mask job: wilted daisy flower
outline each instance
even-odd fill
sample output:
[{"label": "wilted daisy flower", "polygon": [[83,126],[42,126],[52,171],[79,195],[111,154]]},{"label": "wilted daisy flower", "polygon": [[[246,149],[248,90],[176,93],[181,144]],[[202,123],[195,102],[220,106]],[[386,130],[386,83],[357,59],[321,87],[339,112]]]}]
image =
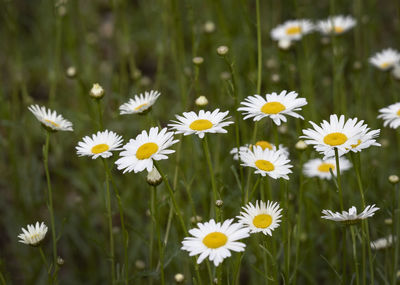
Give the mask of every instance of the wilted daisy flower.
[{"label": "wilted daisy flower", "polygon": [[40,225],[38,221],[35,225],[27,225],[27,229],[26,231],[23,227],[22,229],[23,233],[19,235],[18,234],[19,242],[29,245],[34,246],[38,246],[45,237],[45,236],[47,232],[48,228],[43,222]]},{"label": "wilted daisy flower", "polygon": [[27,108],[34,114],[34,115],[42,124],[43,126],[49,130],[54,131],[73,131],[72,124],[71,122],[65,119],[64,119],[62,115],[57,115],[56,111],[53,111],[49,109],[47,109],[43,106],[41,107],[37,105],[32,105]]},{"label": "wilted daisy flower", "polygon": [[[393,236],[391,235],[388,236],[383,238],[380,238],[374,241],[370,242],[370,247],[375,250],[385,249],[385,248],[389,247],[393,244]],[[395,238],[394,238],[395,241],[397,239]]]},{"label": "wilted daisy flower", "polygon": [[243,146],[239,146],[239,151],[237,147],[236,147],[231,150],[230,153],[231,154],[233,155],[233,159],[235,160],[239,160],[239,152],[242,151],[250,151],[252,150],[254,146],[260,146],[263,150],[267,148],[267,149],[276,150],[281,150],[284,154],[288,156],[289,154],[288,148],[283,146],[281,143],[277,148],[273,143],[272,145],[269,141],[260,140],[262,141],[257,141],[254,145],[250,144],[247,144]]},{"label": "wilted daisy flower", "polygon": [[391,48],[389,48],[377,53],[369,59],[369,62],[373,65],[382,70],[387,70],[391,68],[396,64],[400,62],[400,54],[398,51]]},{"label": "wilted daisy flower", "polygon": [[349,16],[337,15],[339,16],[332,16],[327,18],[329,19],[323,20],[318,22],[317,29],[322,33],[326,35],[335,34],[341,34],[347,31],[352,28],[356,25],[356,21],[353,17]]},{"label": "wilted daisy flower", "polygon": [[227,117],[229,111],[224,112],[220,112],[218,108],[212,112],[208,111],[200,110],[198,114],[192,111],[190,112],[184,112],[182,116],[176,115],[177,120],[172,120],[173,123],[168,125],[170,127],[175,130],[177,134],[182,133],[186,136],[186,135],[197,134],[200,138],[204,137],[205,133],[227,133],[224,127],[234,123],[231,121],[225,121],[231,117]]},{"label": "wilted daisy flower", "polygon": [[161,94],[157,91],[151,90],[150,92],[146,91],[145,90],[144,96],[142,92],[140,95],[135,95],[133,99],[129,99],[127,103],[122,104],[119,108],[120,112],[121,115],[128,114],[133,114],[142,113],[144,112],[153,106],[156,101]]},{"label": "wilted daisy flower", "polygon": [[242,162],[242,166],[252,167],[256,169],[255,173],[263,176],[267,175],[275,179],[282,178],[288,180],[289,178],[287,174],[293,172],[289,169],[293,167],[293,166],[287,163],[291,162],[282,150],[271,150],[267,148],[263,150],[260,146],[258,146],[253,148],[253,150],[247,151],[240,151],[239,155]]},{"label": "wilted daisy flower", "polygon": [[360,220],[365,219],[369,217],[372,217],[379,208],[375,207],[375,203],[374,205],[370,205],[366,207],[362,213],[358,214],[357,215],[357,210],[354,206],[349,209],[349,211],[343,211],[342,213],[336,212],[335,213],[329,210],[323,210],[322,213],[325,216],[321,216],[321,218],[334,221],[346,223],[344,224],[355,224],[359,222]]},{"label": "wilted daisy flower", "polygon": [[314,27],[310,20],[302,19],[298,20],[291,20],[287,21],[271,30],[270,34],[272,39],[276,41],[284,40],[288,40],[292,41],[295,40],[299,40],[303,37],[302,36],[307,34],[313,31]]},{"label": "wilted daisy flower", "polygon": [[282,210],[277,202],[267,201],[267,203],[260,201],[256,201],[255,207],[251,202],[242,208],[245,212],[240,212],[240,216],[237,216],[239,222],[249,229],[251,233],[255,233],[262,232],[263,234],[272,236],[272,231],[277,228],[278,228],[281,221],[281,212]]},{"label": "wilted daisy flower", "polygon": [[244,251],[246,245],[238,240],[249,237],[249,231],[247,228],[243,228],[240,223],[232,223],[233,219],[224,220],[223,224],[217,223],[212,219],[208,222],[202,223],[198,223],[197,228],[189,230],[189,233],[194,237],[186,237],[182,242],[183,246],[180,249],[188,251],[190,256],[199,255],[197,262],[199,264],[206,258],[208,257],[210,261],[213,261],[215,266],[217,266],[227,257],[231,256],[230,250],[238,252]]},{"label": "wilted daisy flower", "polygon": [[[326,179],[330,180],[332,177],[330,172],[330,168],[335,175],[336,173],[336,162],[334,158],[330,159],[325,160],[319,159],[312,159],[307,162],[303,165],[303,170],[304,174],[308,177],[318,177],[322,179]],[[341,173],[351,168],[352,164],[345,158],[339,158],[340,171]]]},{"label": "wilted daisy flower", "polygon": [[115,163],[118,167],[119,170],[124,169],[123,173],[134,171],[135,173],[143,171],[145,168],[149,173],[153,168],[153,160],[159,160],[168,159],[167,155],[176,152],[173,150],[166,149],[179,141],[173,139],[173,132],[167,132],[167,128],[163,128],[159,133],[158,127],[152,127],[149,132],[143,131],[135,139],[131,139],[127,144],[123,146],[123,150],[120,154],[121,157]]},{"label": "wilted daisy flower", "polygon": [[303,117],[294,111],[300,111],[302,106],[307,104],[306,98],[297,98],[298,94],[294,91],[288,93],[284,89],[279,95],[274,92],[270,94],[266,94],[265,99],[259,95],[249,96],[245,98],[246,99],[240,103],[245,106],[238,108],[238,111],[243,111],[244,116],[245,114],[244,120],[254,117],[254,121],[258,121],[265,117],[269,117],[273,120],[275,124],[279,126],[281,123],[281,121],[286,122],[287,120],[285,115],[303,119]]},{"label": "wilted daisy flower", "polygon": [[389,125],[389,127],[395,129],[399,127],[400,125],[400,102],[399,102],[386,107],[379,110],[381,114],[377,117],[384,120],[384,125],[385,127]]},{"label": "wilted daisy flower", "polygon": [[350,151],[355,152],[359,152],[371,146],[381,146],[381,144],[377,142],[376,142],[375,138],[379,137],[380,131],[379,129],[375,130],[370,130],[370,127],[369,129],[366,123],[365,125],[361,126],[361,133],[356,143],[352,145],[351,146]]},{"label": "wilted daisy flower", "polygon": [[328,123],[325,119],[319,126],[310,121],[314,129],[307,129],[303,130],[303,136],[300,138],[304,138],[306,143],[310,145],[314,145],[314,148],[319,152],[324,155],[324,159],[332,157],[335,155],[334,149],[337,148],[339,156],[340,156],[348,152],[352,146],[357,144],[363,129],[362,130],[363,121],[357,122],[358,118],[348,119],[345,123],[345,118],[342,114],[339,119],[336,115],[331,115]]},{"label": "wilted daisy flower", "polygon": [[86,136],[80,141],[76,147],[77,153],[80,156],[91,156],[93,160],[99,157],[106,158],[112,156],[112,151],[118,150],[122,143],[122,137],[111,131],[106,130],[102,132],[99,131],[91,136],[93,137]]}]

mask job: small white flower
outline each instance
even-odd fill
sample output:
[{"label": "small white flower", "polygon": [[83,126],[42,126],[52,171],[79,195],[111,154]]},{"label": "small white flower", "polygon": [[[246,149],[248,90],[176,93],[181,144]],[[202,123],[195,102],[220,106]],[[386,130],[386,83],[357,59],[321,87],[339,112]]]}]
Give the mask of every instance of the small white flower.
[{"label": "small white flower", "polygon": [[366,124],[362,126],[361,127],[361,133],[358,139],[356,144],[351,145],[350,151],[355,152],[360,152],[364,149],[368,148],[371,146],[381,146],[381,144],[377,142],[375,138],[379,137],[380,131],[379,129],[375,130],[370,130]]},{"label": "small white flower", "polygon": [[349,16],[337,15],[339,16],[332,16],[327,18],[329,19],[323,20],[318,22],[317,28],[322,34],[329,35],[333,33],[334,34],[341,34],[349,30],[355,26],[356,25],[356,21],[353,17]]},{"label": "small white flower", "polygon": [[102,98],[103,97],[105,92],[103,88],[100,84],[96,83],[94,83],[89,93],[91,97],[98,99]]},{"label": "small white flower", "polygon": [[48,228],[43,221],[40,225],[38,221],[35,225],[27,225],[27,229],[26,231],[23,227],[22,229],[23,233],[19,235],[18,234],[19,242],[29,245],[34,246],[38,246],[45,237],[46,234],[48,230]]},{"label": "small white flower", "polygon": [[[281,144],[277,147],[273,144],[267,141],[261,140],[262,141],[257,141],[254,145],[255,146],[260,146],[263,150],[267,148],[267,149],[274,150],[281,150],[283,154],[285,154],[287,157],[289,154],[289,152],[287,147],[285,147]],[[239,160],[239,153],[241,151],[243,152],[250,151],[254,148],[252,144],[247,144],[243,146],[240,146],[239,148],[239,152],[237,146],[230,151],[231,152],[229,153],[233,155],[233,159],[235,160]]]},{"label": "small white flower", "polygon": [[212,112],[208,111],[200,110],[198,114],[192,111],[190,112],[184,112],[182,116],[176,115],[177,120],[172,120],[173,124],[168,124],[168,126],[175,130],[177,134],[182,133],[186,136],[187,135],[195,134],[199,136],[199,138],[203,138],[206,133],[227,133],[227,131],[223,128],[234,123],[231,121],[225,121],[231,117],[227,117],[229,111],[224,112],[220,112],[218,108]]},{"label": "small white flower", "polygon": [[269,235],[272,236],[272,231],[279,227],[279,223],[281,222],[281,212],[282,210],[277,202],[267,201],[267,203],[260,201],[256,201],[255,207],[251,202],[242,208],[245,212],[240,212],[240,216],[237,216],[239,222],[249,229],[251,233],[256,233],[261,232],[265,235]]},{"label": "small white flower", "polygon": [[183,246],[180,249],[188,251],[190,256],[199,255],[197,262],[199,264],[207,257],[217,266],[226,258],[231,256],[231,251],[240,252],[244,251],[246,245],[238,240],[249,237],[249,230],[242,227],[242,224],[238,223],[232,223],[233,219],[226,220],[222,223],[217,223],[212,219],[208,222],[202,223],[198,223],[196,228],[189,230],[189,233],[194,237],[185,237],[182,242]]},{"label": "small white flower", "polygon": [[172,150],[167,149],[180,140],[174,140],[174,132],[167,132],[167,128],[163,128],[159,133],[158,127],[152,127],[149,132],[143,131],[135,139],[131,139],[127,144],[123,146],[123,150],[120,154],[120,158],[115,162],[119,171],[123,169],[123,173],[134,171],[135,173],[140,172],[146,169],[149,173],[153,168],[153,160],[163,160],[168,158],[167,155],[176,152]]},{"label": "small white flower", "polygon": [[379,208],[375,207],[375,203],[374,205],[370,205],[365,208],[364,211],[359,214],[357,214],[357,210],[355,206],[351,207],[348,211],[343,211],[342,213],[336,212],[335,213],[330,210],[323,210],[322,213],[325,216],[321,216],[321,218],[334,221],[346,223],[344,224],[355,224],[359,222],[360,220],[365,219],[369,217],[372,217]]},{"label": "small white flower", "polygon": [[273,120],[275,124],[279,126],[281,123],[281,121],[286,122],[287,120],[285,115],[303,119],[301,115],[297,114],[296,111],[300,111],[302,106],[307,104],[306,98],[297,98],[298,94],[294,91],[288,93],[284,89],[279,95],[274,92],[270,94],[266,94],[265,99],[259,95],[250,96],[246,97],[244,101],[240,102],[243,107],[238,108],[238,111],[243,111],[244,116],[245,114],[244,120],[254,117],[254,121],[258,121],[265,117],[269,117]]},{"label": "small white flower", "polygon": [[392,70],[392,75],[395,79],[400,80],[400,64],[395,64]]},{"label": "small white flower", "polygon": [[65,119],[64,119],[62,115],[58,115],[56,111],[53,111],[49,109],[47,109],[43,106],[41,107],[37,105],[32,105],[28,107],[28,108],[41,123],[43,126],[50,130],[55,131],[73,131],[72,124],[71,122]]},{"label": "small white flower", "polygon": [[390,128],[397,129],[400,125],[400,102],[398,102],[387,107],[380,109],[379,111],[381,114],[376,118],[380,118],[384,120],[384,127],[389,126]]},{"label": "small white flower", "polygon": [[[304,174],[308,177],[318,177],[322,179],[326,179],[330,180],[332,177],[330,172],[330,168],[336,176],[336,163],[335,158],[325,160],[319,159],[312,159],[307,162],[303,165],[303,170]],[[340,157],[339,160],[340,172],[346,171],[352,167],[352,165],[345,157]]]},{"label": "small white flower", "polygon": [[398,51],[391,48],[389,48],[377,53],[369,59],[369,62],[373,65],[382,70],[387,70],[391,68],[400,62],[400,54]]},{"label": "small white flower", "polygon": [[158,98],[161,94],[157,91],[151,90],[150,92],[146,91],[145,92],[143,96],[142,92],[140,95],[135,95],[133,99],[129,99],[127,103],[122,104],[119,108],[120,112],[121,115],[128,114],[137,114],[145,112],[147,110],[152,107]]},{"label": "small white flower", "polygon": [[380,238],[374,241],[370,242],[370,247],[375,250],[377,250],[384,249],[389,247],[393,244],[393,240],[394,240],[396,240],[396,237],[393,239],[393,236],[391,235],[388,236],[383,238]]},{"label": "small white flower", "polygon": [[93,137],[86,136],[80,141],[76,147],[77,153],[80,156],[91,156],[93,160],[99,157],[106,158],[112,156],[112,151],[118,150],[122,143],[122,137],[111,131],[106,130],[102,132],[99,131],[91,136]]},{"label": "small white flower", "polygon": [[291,20],[287,21],[271,30],[270,34],[272,39],[276,41],[284,40],[284,39],[292,41],[293,40],[299,40],[303,37],[302,36],[307,34],[313,31],[314,30],[314,26],[311,22],[310,20],[302,19],[298,20]]},{"label": "small white flower", "polygon": [[288,174],[292,172],[290,168],[294,167],[287,163],[291,162],[282,150],[271,150],[267,148],[263,150],[261,146],[255,146],[252,150],[240,151],[239,155],[242,162],[242,166],[246,166],[251,167],[256,169],[255,173],[263,176],[267,175],[274,179],[283,178],[287,180],[289,179]]}]

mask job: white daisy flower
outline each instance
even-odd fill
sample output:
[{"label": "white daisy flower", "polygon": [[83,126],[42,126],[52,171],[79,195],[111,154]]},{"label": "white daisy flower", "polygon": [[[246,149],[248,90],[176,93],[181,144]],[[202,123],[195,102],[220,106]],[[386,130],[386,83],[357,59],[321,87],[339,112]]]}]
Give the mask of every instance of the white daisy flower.
[{"label": "white daisy flower", "polygon": [[356,144],[351,145],[350,151],[355,152],[360,152],[364,149],[368,148],[371,146],[381,146],[381,144],[377,142],[376,142],[375,138],[379,137],[380,131],[379,129],[375,130],[370,130],[370,127],[369,129],[366,123],[365,125],[361,126],[361,133],[358,139]]},{"label": "white daisy flower", "polygon": [[377,53],[373,56],[369,58],[369,62],[373,65],[382,70],[386,70],[391,69],[394,65],[399,63],[400,61],[400,54],[398,51],[391,48],[389,48]]},{"label": "white daisy flower", "polygon": [[314,129],[306,129],[302,131],[304,135],[299,138],[304,138],[306,143],[310,145],[314,145],[314,147],[319,153],[323,154],[325,159],[335,156],[334,148],[337,148],[339,156],[343,155],[349,151],[353,145],[357,145],[358,141],[363,130],[362,126],[364,121],[357,122],[358,118],[348,119],[345,123],[345,116],[341,115],[339,119],[336,115],[330,115],[330,122],[324,121],[319,126],[310,121]]},{"label": "white daisy flower", "polygon": [[294,40],[296,41],[301,39],[303,35],[310,33],[314,30],[314,26],[311,22],[310,20],[302,19],[298,20],[291,20],[287,21],[271,30],[270,34],[272,39],[276,41],[287,40],[293,41]]},{"label": "white daisy flower", "polygon": [[393,236],[391,235],[388,236],[383,238],[380,238],[374,241],[370,242],[370,247],[375,250],[385,249],[386,248],[390,247],[393,243],[394,240],[396,240],[396,236],[393,240]]},{"label": "white daisy flower", "polygon": [[197,228],[189,230],[189,233],[194,237],[186,237],[182,242],[183,246],[180,249],[188,251],[190,256],[199,255],[197,262],[199,265],[207,256],[211,262],[212,260],[217,267],[226,257],[232,256],[230,250],[237,252],[241,252],[245,250],[246,245],[238,240],[249,237],[249,229],[245,228],[244,229],[240,223],[232,223],[233,219],[226,220],[222,223],[217,223],[212,219],[208,222],[202,223],[198,223]]},{"label": "white daisy flower", "polygon": [[123,142],[122,137],[111,131],[106,130],[102,132],[99,131],[91,136],[93,137],[86,136],[80,141],[76,147],[77,153],[80,156],[91,156],[93,160],[99,157],[106,158],[112,156],[112,151],[118,150],[122,143]]},{"label": "white daisy flower", "polygon": [[27,225],[27,229],[26,231],[23,227],[22,230],[23,233],[18,235],[19,241],[20,242],[29,245],[34,246],[38,246],[45,237],[46,234],[48,230],[48,227],[42,222],[40,225],[38,221],[35,225]]},{"label": "white daisy flower", "polygon": [[390,128],[397,129],[400,125],[400,102],[398,102],[387,107],[380,109],[379,111],[381,114],[376,118],[380,118],[384,120],[384,127],[389,126]]},{"label": "white daisy flower", "polygon": [[[267,141],[261,140],[262,141],[258,141],[253,145],[255,146],[260,146],[263,150],[267,148],[273,150],[281,150],[285,155],[289,156],[289,152],[287,147],[285,147],[281,144],[277,147],[273,144]],[[247,144],[243,146],[241,146],[239,147],[239,151],[237,147],[233,148],[230,152],[233,156],[234,161],[235,160],[239,160],[239,152],[242,151],[251,151],[253,147],[254,146],[251,144]]]},{"label": "white daisy flower", "polygon": [[277,228],[278,228],[281,221],[281,212],[282,210],[277,202],[267,201],[267,203],[260,201],[256,201],[255,207],[251,202],[242,208],[245,212],[240,212],[240,216],[237,216],[239,222],[249,229],[251,233],[255,233],[262,232],[263,234],[272,236],[272,231]]},{"label": "white daisy flower", "polygon": [[41,123],[43,126],[49,130],[54,131],[73,131],[72,124],[71,122],[65,119],[64,119],[62,115],[58,115],[56,111],[53,111],[49,109],[47,109],[43,106],[41,107],[38,105],[30,105],[28,108]]},{"label": "white daisy flower", "polygon": [[355,224],[359,222],[360,220],[365,219],[369,217],[372,217],[379,208],[375,207],[375,203],[374,205],[370,205],[366,207],[362,213],[358,214],[357,215],[357,210],[354,206],[349,209],[349,211],[343,211],[342,213],[336,212],[335,213],[329,210],[323,210],[322,213],[325,216],[321,216],[321,218],[334,221],[346,223],[344,224]]},{"label": "white daisy flower", "polygon": [[167,132],[167,128],[163,128],[159,133],[158,127],[152,127],[149,132],[143,131],[135,139],[131,139],[127,144],[123,146],[123,150],[120,154],[120,158],[115,163],[118,167],[119,171],[123,169],[123,173],[134,171],[135,173],[143,171],[145,168],[149,173],[153,168],[153,160],[159,160],[168,159],[167,155],[176,152],[172,150],[167,149],[180,140],[174,140],[174,132]]},{"label": "white daisy flower", "polygon": [[336,16],[332,16],[325,20],[319,21],[317,25],[317,29],[323,34],[328,35],[332,34],[332,33],[337,35],[345,32],[349,30],[355,26],[356,24],[356,20],[351,16],[347,16],[340,15]]},{"label": "white daisy flower", "polygon": [[128,114],[133,114],[142,113],[144,112],[153,106],[156,101],[161,94],[157,91],[151,90],[150,92],[146,91],[145,92],[143,96],[142,92],[140,95],[135,95],[133,99],[129,99],[127,103],[122,104],[119,108],[120,112],[121,115]]},{"label": "white daisy flower", "polygon": [[[330,180],[332,177],[330,172],[330,168],[335,175],[336,175],[336,163],[335,158],[331,158],[331,159],[324,160],[320,159],[312,159],[307,162],[303,165],[303,170],[304,174],[308,177],[318,177],[322,179],[326,179]],[[339,159],[340,171],[341,173],[351,168],[352,164],[345,158],[340,157]]]},{"label": "white daisy flower", "polygon": [[204,137],[205,133],[227,133],[224,127],[234,123],[231,121],[225,121],[231,117],[227,117],[229,111],[224,112],[220,112],[218,108],[212,112],[208,111],[200,110],[198,114],[192,111],[190,112],[184,112],[182,116],[176,115],[177,120],[170,124],[168,126],[175,130],[177,134],[182,133],[186,136],[187,135],[195,134],[202,138]]},{"label": "white daisy flower", "polygon": [[275,124],[279,126],[281,123],[281,121],[286,122],[287,120],[285,115],[303,119],[303,117],[294,111],[300,111],[302,106],[307,104],[306,98],[297,98],[298,94],[294,91],[288,93],[284,89],[279,95],[274,92],[270,94],[266,94],[265,99],[259,95],[250,96],[246,97],[244,101],[240,104],[245,106],[239,107],[237,111],[243,111],[244,116],[245,114],[244,120],[254,117],[254,121],[258,121],[265,117],[269,117],[273,120]]},{"label": "white daisy flower", "polygon": [[293,167],[293,166],[287,163],[291,162],[282,150],[271,150],[267,148],[263,150],[260,146],[257,146],[252,149],[254,150],[246,151],[240,151],[239,155],[243,163],[240,165],[245,166],[252,167],[256,169],[255,173],[263,176],[267,175],[275,179],[282,178],[288,180],[289,178],[287,174],[293,172],[289,169]]}]

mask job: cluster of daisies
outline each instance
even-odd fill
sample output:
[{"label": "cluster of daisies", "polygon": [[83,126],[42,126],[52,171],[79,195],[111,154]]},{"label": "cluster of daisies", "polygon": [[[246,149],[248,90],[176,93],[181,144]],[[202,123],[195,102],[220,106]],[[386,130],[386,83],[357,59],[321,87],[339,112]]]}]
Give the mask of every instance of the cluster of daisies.
[{"label": "cluster of daisies", "polygon": [[305,19],[293,20],[289,20],[271,30],[270,34],[272,39],[278,42],[279,47],[283,49],[287,49],[291,46],[292,42],[301,40],[303,36],[311,33],[317,31],[325,35],[339,35],[344,33],[352,28],[356,25],[356,21],[353,17],[349,16],[338,15],[329,17],[327,19],[318,21],[319,22],[314,23],[310,20]]}]

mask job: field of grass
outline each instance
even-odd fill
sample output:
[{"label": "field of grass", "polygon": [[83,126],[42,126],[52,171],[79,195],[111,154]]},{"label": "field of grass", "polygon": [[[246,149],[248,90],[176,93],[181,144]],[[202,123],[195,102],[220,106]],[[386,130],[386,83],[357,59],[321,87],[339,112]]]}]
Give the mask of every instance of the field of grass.
[{"label": "field of grass", "polygon": [[[400,284],[399,242],[394,238],[391,246],[378,250],[370,247],[370,242],[391,235],[396,237],[400,231],[400,203],[397,183],[389,183],[389,175],[399,175],[400,132],[384,126],[378,110],[400,101],[400,82],[390,70],[384,71],[369,63],[369,57],[386,48],[400,49],[400,2],[396,0],[332,0],[328,1],[202,0],[109,0],[87,1],[69,0],[39,1],[3,0],[0,6],[1,83],[0,88],[0,223],[0,284],[378,284]],[[121,151],[113,151],[109,158],[78,157],[76,147],[83,137],[108,129],[122,136],[124,143],[155,126],[164,128],[185,111],[214,110],[229,111],[231,125],[224,127],[227,133],[209,133],[202,139],[195,135],[174,134],[177,143],[168,148],[176,151],[156,164],[163,176],[163,182],[157,186],[147,184],[147,171],[124,173],[115,165]],[[219,221],[236,218],[248,202],[255,204],[257,200],[278,202],[282,210],[282,220],[272,234],[253,233],[242,241],[247,246],[243,252],[233,252],[218,267],[207,258],[199,264],[181,248],[188,231],[212,219]],[[303,166],[308,160],[323,157],[310,145],[302,150],[297,143],[304,130],[329,119],[331,114],[364,120],[369,128],[382,130],[376,140],[382,146],[372,146],[357,153],[350,152],[344,155],[354,166],[334,179],[311,178],[303,174]],[[255,123],[236,110],[246,97],[256,94],[264,95],[283,90],[295,91],[309,103],[297,111],[304,119],[286,116],[287,122],[277,126],[268,116]],[[242,166],[230,152],[234,147],[252,144],[262,140],[287,147],[292,172],[287,180],[256,174],[254,168]],[[272,29],[290,19],[310,19],[314,24],[330,15],[351,15],[357,21],[355,26],[339,35],[324,35],[316,30],[291,43],[289,49],[281,49],[270,35]],[[73,124],[73,131],[48,131],[27,108],[36,104],[55,110]],[[365,206],[374,204],[380,209],[374,215],[353,225],[321,219],[323,209],[341,212],[355,206],[360,213]],[[141,114],[120,115],[119,107],[135,95],[157,89],[161,94],[150,110]],[[19,242],[17,237],[27,225],[38,221],[46,223],[48,231],[40,246],[32,247]],[[96,82],[106,91],[101,99],[92,98],[88,93]],[[194,101],[203,94],[207,99],[208,105],[198,106]],[[227,46],[226,55],[216,51],[221,46]]]}]

